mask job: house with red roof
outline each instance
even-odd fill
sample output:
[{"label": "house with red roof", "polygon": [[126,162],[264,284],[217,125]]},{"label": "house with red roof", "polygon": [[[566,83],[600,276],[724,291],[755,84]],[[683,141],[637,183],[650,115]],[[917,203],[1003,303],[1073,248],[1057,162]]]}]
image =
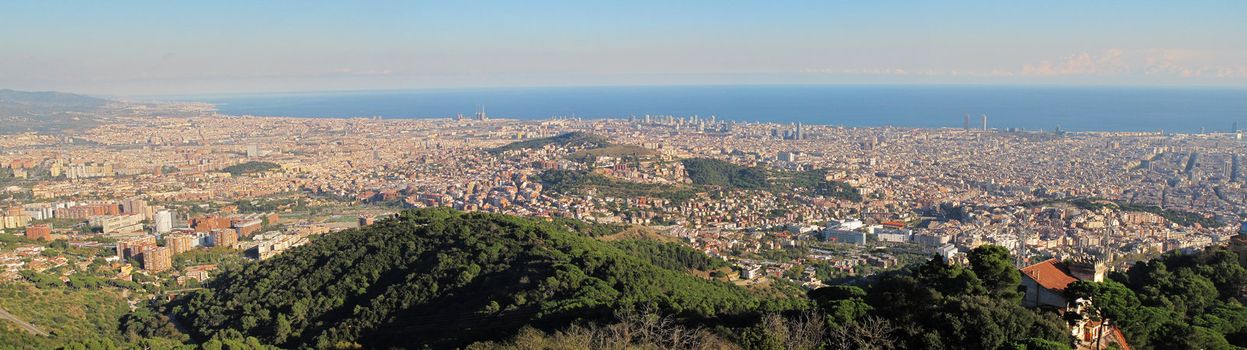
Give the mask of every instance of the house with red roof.
[{"label": "house with red roof", "polygon": [[1054,258],[1039,263],[1024,267],[1020,270],[1022,277],[1021,284],[1025,289],[1022,305],[1029,308],[1043,307],[1052,308],[1065,308],[1068,304],[1064,294],[1066,287],[1078,279],[1068,272],[1064,264]]},{"label": "house with red roof", "polygon": [[1042,262],[1027,266],[1020,269],[1022,277],[1021,285],[1026,288],[1022,304],[1026,307],[1066,308],[1069,304],[1063,295],[1067,286],[1075,281],[1086,280],[1102,282],[1106,271],[1104,263],[1088,260],[1076,260],[1068,262],[1063,262],[1056,259],[1049,259]]},{"label": "house with red roof", "polygon": [[[1069,262],[1063,262],[1056,259],[1050,259],[1020,269],[1022,277],[1021,286],[1025,288],[1022,305],[1029,308],[1044,308],[1055,309],[1061,312],[1069,312],[1080,313],[1082,309],[1089,301],[1080,299],[1070,303],[1065,296],[1065,290],[1072,283],[1083,279],[1102,283],[1105,272],[1105,264],[1089,260],[1077,260]],[[1084,318],[1070,329],[1072,335],[1079,340],[1076,349],[1100,349],[1111,343],[1117,343],[1121,349],[1131,349],[1121,331],[1115,326]]]}]

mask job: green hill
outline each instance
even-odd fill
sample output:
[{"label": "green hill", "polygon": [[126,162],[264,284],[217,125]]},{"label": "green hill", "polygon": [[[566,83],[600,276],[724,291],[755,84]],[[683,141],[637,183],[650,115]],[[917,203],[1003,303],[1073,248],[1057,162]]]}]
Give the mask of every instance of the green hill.
[{"label": "green hill", "polygon": [[261,172],[281,168],[281,166],[275,163],[256,161],[251,161],[234,165],[223,168],[222,171],[229,173],[234,176],[237,176],[250,173]]},{"label": "green hill", "polygon": [[687,267],[706,263],[684,255],[668,262],[635,256],[617,245],[570,232],[560,223],[490,214],[464,213],[446,209],[406,211],[395,219],[384,220],[372,226],[326,236],[274,258],[220,276],[205,289],[181,300],[175,312],[196,338],[254,336],[267,343],[293,348],[320,347],[357,343],[370,348],[458,347],[480,340],[505,339],[523,327],[560,328],[578,319],[601,319],[630,306],[651,308],[690,319],[704,319],[748,313],[761,308],[763,300],[734,285],[701,279],[682,272]]},{"label": "green hill", "polygon": [[541,183],[550,191],[562,193],[584,194],[591,190],[598,195],[629,198],[643,196],[666,199],[678,203],[682,203],[694,197],[697,193],[681,186],[656,184],[644,184],[620,180],[599,174],[585,171],[561,170],[548,170],[532,178]]},{"label": "green hill", "polygon": [[763,189],[770,186],[766,171],[760,168],[751,168],[741,166],[721,160],[705,158],[691,158],[682,160],[683,165],[689,177],[694,184],[744,189]]},{"label": "green hill", "polygon": [[765,190],[776,192],[808,190],[814,194],[858,202],[862,199],[859,191],[846,183],[826,180],[826,172],[822,170],[790,171],[771,171],[758,167],[745,167],[717,159],[701,158],[691,158],[681,160],[689,177],[695,185],[734,189],[757,190]]},{"label": "green hill", "polygon": [[490,149],[489,152],[495,154],[500,154],[507,151],[542,148],[548,145],[557,145],[567,147],[577,147],[583,149],[591,149],[608,147],[613,145],[603,137],[583,132],[572,132],[550,137],[521,141]]}]

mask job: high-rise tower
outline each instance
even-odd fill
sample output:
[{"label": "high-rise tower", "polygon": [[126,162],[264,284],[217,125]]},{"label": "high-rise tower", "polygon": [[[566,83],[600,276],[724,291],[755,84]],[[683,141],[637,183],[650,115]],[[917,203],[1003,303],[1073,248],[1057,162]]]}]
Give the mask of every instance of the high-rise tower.
[{"label": "high-rise tower", "polygon": [[486,114],[484,105],[479,105],[479,110],[476,115],[477,120],[484,121],[488,119],[487,114]]}]

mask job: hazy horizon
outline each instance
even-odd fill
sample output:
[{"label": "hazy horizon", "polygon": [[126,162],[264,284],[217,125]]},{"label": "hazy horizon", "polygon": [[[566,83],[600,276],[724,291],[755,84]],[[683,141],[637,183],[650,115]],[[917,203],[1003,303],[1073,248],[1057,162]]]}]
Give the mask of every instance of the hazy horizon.
[{"label": "hazy horizon", "polygon": [[1207,1],[1176,4],[1158,1],[1058,2],[1004,4],[986,1],[854,3],[795,2],[777,3],[666,2],[586,3],[556,1],[443,3],[280,1],[256,3],[231,1],[185,4],[146,1],[98,3],[17,2],[0,4],[0,31],[17,34],[0,37],[0,87],[22,90],[50,90],[112,96],[133,96],[278,92],[572,86],[819,84],[959,84],[1165,86],[1247,86],[1247,42],[1232,39],[1247,35],[1247,2]]}]

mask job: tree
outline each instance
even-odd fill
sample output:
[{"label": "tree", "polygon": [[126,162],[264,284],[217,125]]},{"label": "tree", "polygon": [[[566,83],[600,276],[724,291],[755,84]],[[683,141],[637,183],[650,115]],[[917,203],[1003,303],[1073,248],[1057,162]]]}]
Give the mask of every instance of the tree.
[{"label": "tree", "polygon": [[868,314],[873,308],[865,302],[866,291],[857,286],[837,285],[811,290],[808,294],[809,298],[826,314],[831,327],[836,327],[855,322]]},{"label": "tree", "polygon": [[982,281],[974,271],[963,267],[950,265],[944,262],[942,258],[937,256],[930,259],[914,273],[914,277],[927,288],[931,288],[945,296],[955,296],[983,294],[985,289]]},{"label": "tree", "polygon": [[1021,295],[1017,292],[1020,284],[1020,272],[1014,266],[1008,250],[1003,247],[995,245],[984,245],[976,248],[968,253],[970,267],[978,278],[982,280],[985,287],[992,295],[1007,299],[1020,300]]},{"label": "tree", "polygon": [[1012,343],[1011,345],[1013,350],[1069,350],[1071,346],[1058,342],[1035,338],[1026,338]]},{"label": "tree", "polygon": [[1100,321],[1100,329],[1097,334],[1104,334],[1106,326],[1111,323],[1127,325],[1134,324],[1136,317],[1136,310],[1141,305],[1135,293],[1121,283],[1109,280],[1104,282],[1082,281],[1077,281],[1068,285],[1065,292],[1068,300],[1084,300],[1089,301],[1089,307],[1083,310],[1083,314],[1093,320]]},{"label": "tree", "polygon": [[283,343],[290,337],[292,330],[291,324],[285,313],[282,313],[277,316],[274,341],[278,343]]},{"label": "tree", "polygon": [[1193,326],[1177,323],[1171,323],[1164,326],[1160,332],[1161,336],[1157,337],[1154,347],[1159,349],[1192,350],[1226,350],[1233,349],[1224,336],[1210,329],[1203,327]]}]

